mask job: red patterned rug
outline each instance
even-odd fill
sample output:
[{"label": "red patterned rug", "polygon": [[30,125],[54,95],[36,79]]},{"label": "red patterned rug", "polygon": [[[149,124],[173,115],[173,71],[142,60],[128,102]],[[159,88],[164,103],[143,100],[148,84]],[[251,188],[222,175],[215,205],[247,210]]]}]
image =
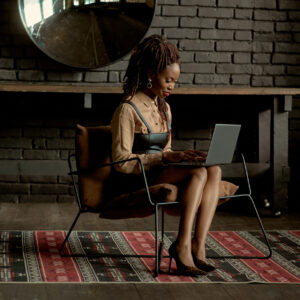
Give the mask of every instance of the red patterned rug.
[{"label": "red patterned rug", "polygon": [[[60,257],[58,250],[66,234],[64,231],[0,231],[0,282],[203,282],[207,283],[228,282],[244,282],[300,283],[300,231],[290,230],[292,231],[269,231],[268,236],[273,252],[272,259],[209,259],[210,263],[216,266],[216,270],[209,273],[205,276],[189,277],[172,275],[176,268],[173,260],[171,274],[168,273],[168,258],[163,259],[161,265],[162,274],[157,277],[153,277],[154,263],[154,258],[120,257]],[[154,237],[152,232],[73,232],[67,245],[66,252],[94,254],[104,253],[133,255],[138,254],[154,255]],[[252,231],[216,231],[210,233],[207,242],[207,256],[226,255],[255,255],[260,256],[268,252],[260,232]],[[176,237],[176,232],[166,232],[165,237],[165,244],[166,250]],[[169,255],[165,249],[163,255]]]}]

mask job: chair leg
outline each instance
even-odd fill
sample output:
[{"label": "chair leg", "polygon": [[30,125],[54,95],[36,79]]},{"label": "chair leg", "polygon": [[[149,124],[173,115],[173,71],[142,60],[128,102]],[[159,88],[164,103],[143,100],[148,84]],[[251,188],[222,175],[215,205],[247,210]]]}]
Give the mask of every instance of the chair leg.
[{"label": "chair leg", "polygon": [[265,256],[256,258],[270,258],[272,255],[272,250],[269,243],[267,236],[265,231],[260,217],[254,201],[251,195],[251,187],[248,173],[245,159],[243,154],[241,153],[242,160],[243,164],[244,172],[246,177],[248,188],[248,195],[247,195],[251,202],[257,218],[259,224],[265,240],[266,244],[268,248],[269,254]]},{"label": "chair leg", "polygon": [[67,255],[63,254],[63,250],[67,241],[68,241],[68,239],[73,229],[76,224],[79,217],[82,212],[83,211],[79,210],[69,230],[59,250],[60,255],[62,256],[66,256]]},{"label": "chair leg", "polygon": [[245,197],[249,198],[251,202],[257,218],[262,233],[265,240],[265,242],[268,248],[269,253],[267,255],[259,256],[210,256],[207,258],[223,258],[244,259],[267,259],[271,257],[272,255],[272,250],[268,239],[264,228],[260,217],[254,201],[251,195],[251,187],[248,173],[245,159],[243,154],[241,153],[240,152],[241,155],[244,172],[246,179],[248,191],[248,193],[240,195],[235,195],[230,198]]},{"label": "chair leg", "polygon": [[158,217],[159,209],[158,205],[155,205],[155,273],[155,277],[157,277],[159,272],[159,257],[158,242],[159,244],[158,235]]},{"label": "chair leg", "polygon": [[159,269],[160,271],[160,266],[162,258],[162,256],[164,245],[164,211],[162,207],[161,212],[161,238],[159,248],[159,259],[158,266],[159,264]]},{"label": "chair leg", "polygon": [[264,228],[260,217],[254,201],[250,194],[249,197],[249,198],[251,202],[253,207],[258,221],[262,232],[267,246],[268,248],[269,254],[265,256],[261,257],[262,258],[266,258],[266,259],[271,257],[272,255],[272,250],[268,239]]},{"label": "chair leg", "polygon": [[249,198],[251,202],[253,207],[256,214],[257,219],[260,226],[261,231],[265,240],[265,242],[268,248],[268,254],[260,256],[240,256],[236,255],[230,256],[208,256],[208,258],[221,259],[226,259],[224,258],[233,259],[267,259],[271,257],[272,255],[272,250],[268,239],[264,228],[260,217],[257,210],[256,206],[253,199],[250,194],[244,194],[246,195],[241,195],[248,198]]}]

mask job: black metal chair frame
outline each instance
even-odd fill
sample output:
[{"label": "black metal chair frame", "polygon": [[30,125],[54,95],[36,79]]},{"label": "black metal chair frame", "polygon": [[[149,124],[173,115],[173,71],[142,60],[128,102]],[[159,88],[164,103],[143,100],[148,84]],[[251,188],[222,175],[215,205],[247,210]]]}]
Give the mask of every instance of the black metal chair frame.
[{"label": "black metal chair frame", "polygon": [[[145,187],[147,197],[150,205],[154,207],[155,215],[155,255],[133,255],[105,254],[107,253],[93,255],[79,254],[70,254],[70,255],[63,253],[65,245],[79,218],[82,213],[95,213],[96,211],[87,207],[83,206],[80,197],[75,179],[75,175],[81,175],[81,171],[73,171],[71,159],[76,155],[71,153],[68,158],[68,163],[70,172],[67,174],[71,175],[76,198],[79,210],[59,250],[60,256],[85,257],[144,257],[155,258],[155,269],[154,273],[155,277],[158,276],[160,269],[160,265],[162,257],[166,258],[170,256],[162,256],[162,253],[164,245],[164,209],[161,210],[161,238],[159,241],[159,208],[167,206],[181,204],[177,201],[171,202],[158,202],[156,203],[152,201],[143,164],[140,158],[137,157],[126,160],[116,161],[98,166],[99,167],[105,167],[133,160],[137,160],[142,170],[141,175],[143,176]],[[272,251],[265,231],[262,222],[251,194],[251,188],[247,168],[243,154],[241,154],[243,166],[248,188],[248,193],[220,197],[220,199],[235,198],[241,197],[248,198],[251,202],[253,207],[266,243],[269,253],[263,256],[210,256],[207,258],[226,259],[224,258],[239,259],[266,259],[271,257]]]},{"label": "black metal chair frame", "polygon": [[245,177],[246,177],[247,187],[247,192],[242,194],[237,194],[229,196],[220,197],[220,199],[235,198],[248,198],[250,201],[254,210],[256,218],[257,218],[259,225],[265,241],[266,245],[268,249],[268,253],[266,255],[258,256],[243,256],[239,255],[227,256],[208,256],[208,258],[223,259],[267,259],[271,257],[272,255],[272,250],[268,239],[262,222],[252,196],[252,192],[250,182],[246,164],[244,156],[242,153],[240,153]]},{"label": "black metal chair frame", "polygon": [[133,158],[124,160],[116,161],[98,166],[97,168],[111,166],[125,162],[135,160],[137,160],[142,170],[141,174],[143,177],[147,197],[150,205],[154,207],[155,217],[155,255],[134,255],[104,254],[106,253],[100,254],[91,255],[81,254],[70,254],[70,255],[63,253],[65,245],[79,218],[82,213],[94,213],[98,211],[85,207],[80,200],[80,197],[77,185],[75,180],[75,176],[83,173],[78,170],[74,171],[72,165],[72,158],[75,157],[75,154],[70,154],[68,158],[68,163],[70,172],[67,174],[71,176],[73,185],[75,193],[77,203],[79,210],[59,250],[60,255],[64,257],[68,256],[77,257],[129,257],[142,257],[155,258],[156,263],[155,266],[155,277],[158,276],[160,263],[162,257],[164,230],[164,215],[163,210],[161,216],[162,220],[161,225],[162,238],[160,243],[159,240],[159,210],[160,206],[165,205],[175,205],[180,203],[178,202],[160,202],[156,203],[152,201],[143,164],[140,158],[138,157]]}]

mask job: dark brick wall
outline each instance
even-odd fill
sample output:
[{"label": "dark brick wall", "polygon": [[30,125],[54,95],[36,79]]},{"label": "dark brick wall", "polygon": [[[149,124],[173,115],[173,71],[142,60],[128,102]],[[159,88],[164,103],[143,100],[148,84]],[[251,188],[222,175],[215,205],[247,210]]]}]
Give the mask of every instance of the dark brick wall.
[{"label": "dark brick wall", "polygon": [[[182,71],[179,82],[180,86],[286,87],[300,87],[300,21],[300,0],[158,0],[152,26],[148,34],[155,33],[164,34],[178,46],[182,60]],[[83,94],[60,94],[0,93],[1,106],[0,111],[0,201],[69,201],[73,198],[69,179],[64,175],[67,155],[74,147],[74,127],[77,122],[88,125],[107,124],[114,108],[120,100],[118,96],[106,95],[93,95],[93,109],[83,109]],[[127,65],[128,56],[110,66],[91,70],[74,69],[55,62],[40,51],[27,36],[19,18],[16,0],[0,0],[0,83],[10,82],[76,84],[85,84],[101,86],[120,85]],[[174,100],[175,133],[174,146],[178,148],[195,147],[207,147],[208,126],[222,118],[203,119],[200,127],[193,122],[187,127],[187,123],[197,119],[191,112],[201,109],[212,115],[211,107],[205,107],[204,102],[192,99],[187,107],[180,104],[183,99],[179,97]],[[291,207],[296,205],[298,196],[297,192],[296,171],[299,165],[299,141],[300,99],[295,97],[290,120],[290,164],[292,171],[290,187],[290,197]],[[255,128],[256,118],[254,113],[247,121],[252,139],[256,139]],[[253,144],[248,150],[251,162],[256,160],[257,145]],[[204,140],[196,140],[199,132],[204,136]],[[230,107],[235,110],[236,104],[232,102]],[[30,166],[20,164],[28,161]]]},{"label": "dark brick wall", "polygon": [[[300,86],[300,71],[299,67],[300,57],[300,0],[211,0],[157,0],[155,15],[151,28],[147,34],[154,33],[164,34],[178,46],[182,57],[182,73],[179,81],[179,85],[212,86],[218,86],[222,85],[264,87]],[[127,57],[107,67],[91,70],[84,70],[70,68],[57,63],[39,51],[27,36],[19,18],[16,0],[2,0],[0,4],[0,81],[53,82],[87,83],[101,85],[115,85],[121,83],[127,63]]]},{"label": "dark brick wall", "polygon": [[[0,202],[24,202],[28,201],[41,202],[58,202],[74,200],[73,193],[67,173],[67,164],[66,160],[70,152],[74,152],[75,123],[90,125],[108,124],[114,109],[120,101],[120,96],[100,95],[106,100],[104,104],[101,99],[94,98],[93,110],[84,109],[81,95],[66,94],[2,93],[0,98],[5,101],[1,102],[0,121]],[[15,162],[20,163],[38,164],[38,170],[28,169],[24,171],[14,170],[10,165]],[[190,137],[189,139],[182,133],[179,140],[175,141],[175,147],[194,147],[194,142]],[[64,168],[60,169],[62,161]],[[56,171],[51,170],[53,165]]]},{"label": "dark brick wall", "polygon": [[0,93],[1,104],[0,115],[0,202],[24,202],[28,201],[41,202],[62,202],[74,200],[71,178],[67,175],[67,158],[70,152],[74,152],[75,140],[75,127],[77,123],[85,125],[95,125],[108,124],[115,108],[120,101],[120,95],[100,95],[108,101],[104,102],[95,95],[93,109],[84,109],[83,104],[83,94],[30,93]]}]

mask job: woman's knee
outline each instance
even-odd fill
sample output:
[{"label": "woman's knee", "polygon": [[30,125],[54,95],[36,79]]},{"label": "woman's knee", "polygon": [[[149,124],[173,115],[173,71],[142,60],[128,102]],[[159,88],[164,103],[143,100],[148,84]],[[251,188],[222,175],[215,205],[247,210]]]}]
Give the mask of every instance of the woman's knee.
[{"label": "woman's knee", "polygon": [[195,168],[197,169],[192,169],[191,171],[191,175],[196,178],[198,179],[198,181],[206,182],[207,180],[207,169],[205,168]]},{"label": "woman's knee", "polygon": [[212,177],[217,179],[221,179],[222,175],[222,171],[221,167],[216,165],[217,166],[212,166],[207,168],[207,175],[208,177]]}]

